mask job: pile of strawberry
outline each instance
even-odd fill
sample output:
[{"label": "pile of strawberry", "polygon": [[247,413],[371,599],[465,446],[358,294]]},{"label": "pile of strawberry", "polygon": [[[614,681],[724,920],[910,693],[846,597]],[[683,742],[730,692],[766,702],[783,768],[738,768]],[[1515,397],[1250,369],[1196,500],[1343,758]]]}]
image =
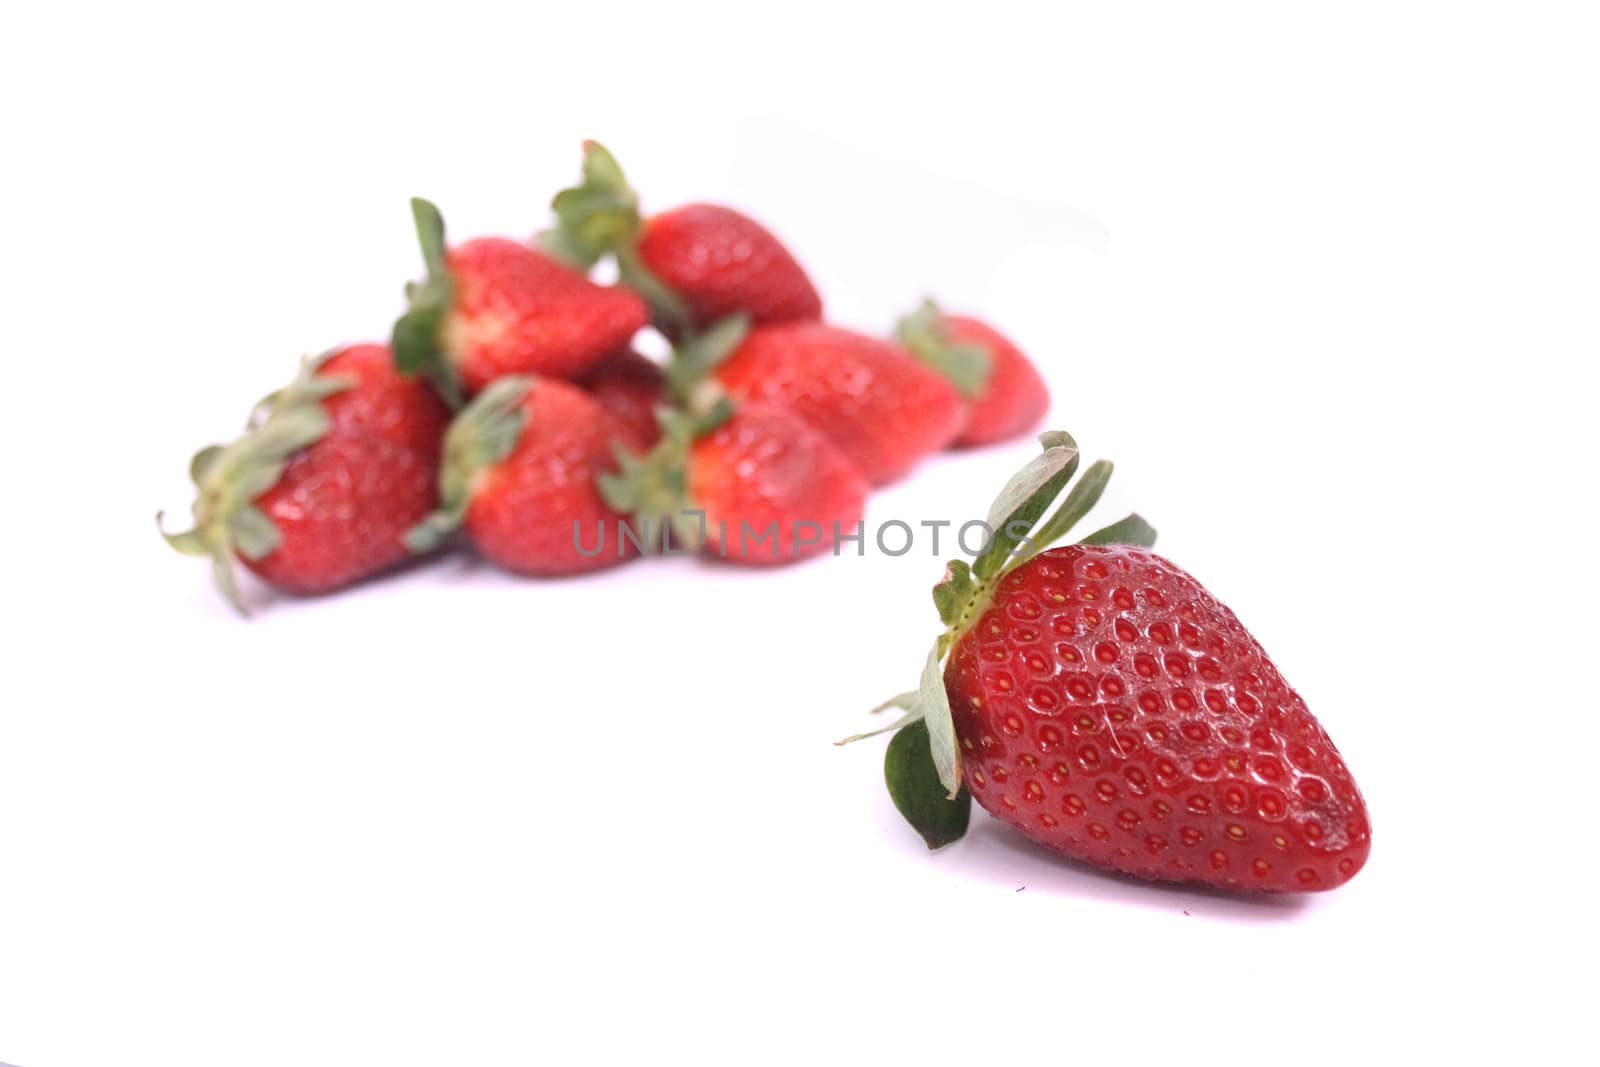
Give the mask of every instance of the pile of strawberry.
[{"label": "pile of strawberry", "polygon": [[[678,545],[754,566],[786,562],[829,550],[841,536],[859,537],[866,494],[940,449],[1004,440],[1029,431],[1049,406],[1044,383],[1020,350],[985,323],[923,305],[886,340],[824,323],[818,290],[790,253],[759,223],[726,207],[693,204],[646,218],[613,156],[587,143],[581,183],[554,197],[555,226],[533,243],[493,237],[447,246],[441,214],[424,200],[412,204],[426,268],[387,344],[356,344],[305,362],[292,382],[257,405],[241,438],[193,457],[194,528],[165,537],[179,552],[211,558],[218,587],[243,612],[235,560],[280,590],[308,594],[338,589],[460,540],[517,574],[579,575]],[[1048,549],[1095,505],[1111,469],[1096,462],[1071,487],[1079,452],[1067,434],[1047,432],[1042,453],[1007,483],[988,512],[989,543],[970,563],[952,560],[933,596],[943,625],[915,689],[882,705],[902,709],[884,766],[891,799],[932,849],[964,835],[973,800],[1038,843],[1079,860],[1135,876],[1272,892],[1324,890],[1346,883],[1366,862],[1371,838],[1364,801],[1335,746],[1239,619],[1183,570],[1149,551],[1156,531],[1133,514],[1066,548]],[[672,344],[664,364],[639,355],[636,338],[652,326]],[[589,273],[609,258],[619,282],[597,285]]]},{"label": "pile of strawberry", "polygon": [[[489,236],[449,246],[439,210],[422,199],[411,204],[427,274],[407,287],[409,308],[394,325],[390,344],[352,344],[305,362],[295,380],[257,405],[241,438],[193,457],[194,528],[164,537],[180,552],[211,559],[217,585],[235,607],[245,611],[235,560],[274,587],[296,594],[326,593],[391,569],[407,558],[465,540],[482,556],[518,574],[557,576],[595,571],[653,551],[692,548],[752,566],[785,563],[829,550],[839,535],[856,535],[869,488],[894,481],[938,449],[1004,440],[1031,430],[1049,406],[1045,383],[1017,347],[986,324],[926,305],[902,320],[892,341],[827,324],[816,286],[788,250],[757,221],[726,207],[696,203],[645,218],[616,161],[602,146],[586,143],[581,182],[554,197],[555,225],[533,242]],[[633,347],[649,327],[672,343],[665,364],[646,359]],[[590,271],[609,258],[619,282],[598,285]]]}]

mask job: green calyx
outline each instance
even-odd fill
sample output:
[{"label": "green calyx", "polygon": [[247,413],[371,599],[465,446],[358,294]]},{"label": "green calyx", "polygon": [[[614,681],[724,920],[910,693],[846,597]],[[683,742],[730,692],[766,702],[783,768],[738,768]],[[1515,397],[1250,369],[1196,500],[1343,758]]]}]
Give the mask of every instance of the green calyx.
[{"label": "green calyx", "polygon": [[930,300],[925,300],[916,310],[899,320],[896,327],[896,337],[900,344],[947,379],[968,399],[975,398],[983,392],[992,371],[993,356],[989,349],[981,344],[955,341],[949,335],[948,326],[940,309]]},{"label": "green calyx", "polygon": [[664,433],[655,447],[641,457],[618,443],[612,446],[618,465],[617,471],[599,476],[598,489],[609,506],[628,516],[632,529],[640,533],[648,546],[661,547],[664,540],[657,533],[666,523],[679,546],[696,549],[703,531],[700,517],[690,513],[694,506],[688,490],[688,461],[690,449],[695,440],[719,426],[731,416],[734,408],[726,397],[717,397],[702,413],[664,405],[655,413]]},{"label": "green calyx", "polygon": [[618,161],[605,147],[594,141],[585,141],[580,183],[557,193],[552,202],[556,227],[542,236],[546,249],[568,262],[585,269],[592,267],[607,255],[634,245],[642,225],[637,193],[629,186]]},{"label": "green calyx", "polygon": [[396,368],[406,376],[425,375],[452,409],[460,409],[463,398],[460,380],[443,349],[442,330],[454,299],[454,283],[447,268],[445,228],[441,213],[435,205],[423,198],[412,198],[411,209],[426,269],[426,276],[421,282],[408,282],[405,289],[409,309],[394,323],[391,345]]},{"label": "green calyx", "polygon": [[192,510],[195,526],[177,534],[165,531],[162,513],[157,515],[157,527],[170,546],[184,555],[211,558],[215,583],[229,603],[242,614],[249,614],[236,580],[234,554],[255,562],[271,554],[281,541],[281,531],[254,501],[277,484],[289,459],[322,438],[331,422],[321,400],[355,385],[349,377],[317,373],[328,356],[303,360],[298,374],[289,385],[265,398],[253,411],[243,435],[227,445],[212,445],[199,451],[190,462],[190,476],[198,492]]},{"label": "green calyx", "polygon": [[477,479],[483,471],[507,458],[518,445],[529,422],[524,402],[536,382],[530,376],[511,376],[495,380],[468,404],[453,420],[445,436],[439,482],[440,506],[405,534],[406,547],[413,553],[427,553],[445,543],[463,523]]},{"label": "green calyx", "polygon": [[692,316],[683,300],[644,266],[637,253],[636,244],[643,225],[636,191],[629,185],[617,159],[606,148],[593,140],[584,142],[581,181],[577,185],[561,190],[552,200],[556,226],[539,236],[546,251],[586,271],[609,255],[616,261],[620,280],[646,300],[659,327],[675,335],[692,325]]},{"label": "green calyx", "polygon": [[674,348],[665,369],[670,403],[655,411],[663,432],[661,439],[650,452],[640,457],[621,445],[613,445],[619,470],[600,476],[599,491],[612,508],[629,516],[632,528],[642,534],[650,546],[662,547],[665,539],[657,533],[665,522],[679,546],[695,547],[704,532],[688,491],[688,457],[694,441],[723,424],[733,413],[733,404],[710,375],[738,346],[749,331],[750,318],[742,313],[721,319],[703,332],[686,334]]},{"label": "green calyx", "polygon": [[[886,756],[886,781],[896,806],[933,849],[962,835],[971,801],[964,788],[961,756],[943,677],[943,665],[950,650],[986,610],[998,583],[1009,573],[1064,537],[1098,502],[1113,472],[1110,461],[1096,461],[1073,483],[1081,459],[1074,439],[1063,431],[1050,431],[1040,436],[1042,451],[1008,480],[992,504],[985,522],[992,532],[988,543],[971,562],[952,560],[931,595],[943,626],[925,662],[917,690],[897,696],[877,709],[900,708],[903,716],[886,727],[839,741],[844,744],[880,733],[900,731]],[[1157,532],[1136,513],[1089,535],[1081,543],[1152,546]],[[902,740],[913,724],[925,730],[926,742]]]},{"label": "green calyx", "polygon": [[664,373],[672,401],[679,410],[694,412],[709,412],[720,395],[711,379],[712,374],[741,344],[751,328],[751,319],[747,312],[739,312],[719,320],[703,331],[687,333],[674,347],[665,368]]},{"label": "green calyx", "polygon": [[970,820],[971,794],[963,787],[954,798],[947,797],[934,765],[928,758],[930,735],[927,721],[919,719],[896,731],[886,750],[884,769],[885,782],[893,802],[904,818],[920,835],[931,851],[960,839],[966,832]]}]

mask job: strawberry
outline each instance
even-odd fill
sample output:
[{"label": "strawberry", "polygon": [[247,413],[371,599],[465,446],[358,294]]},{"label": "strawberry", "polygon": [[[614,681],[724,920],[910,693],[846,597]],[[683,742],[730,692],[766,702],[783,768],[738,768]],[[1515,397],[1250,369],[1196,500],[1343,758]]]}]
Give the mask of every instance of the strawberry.
[{"label": "strawberry", "polygon": [[967,400],[966,426],[953,443],[958,446],[974,446],[1002,441],[1025,433],[1037,426],[1049,407],[1048,389],[1034,366],[1015,344],[983,321],[967,316],[945,314],[931,302],[926,302],[916,311],[899,321],[896,338],[911,352],[948,378]]},{"label": "strawberry", "polygon": [[635,247],[641,264],[685,302],[695,326],[703,326],[732,313],[747,311],[758,324],[822,318],[822,300],[805,271],[780,241],[757,221],[726,206],[692,203],[654,216],[645,221]]},{"label": "strawberry", "polygon": [[953,561],[933,595],[947,628],[930,654],[919,690],[890,701],[909,712],[891,746],[885,772],[896,804],[934,848],[964,832],[971,799],[1033,841],[1075,859],[1145,879],[1191,881],[1233,890],[1296,892],[1337,888],[1361,870],[1371,846],[1367,810],[1351,774],[1325,731],[1234,614],[1185,571],[1148,551],[1155,531],[1134,515],[1072,546],[1042,551],[1094,505],[1111,473],[1107,462],[1091,466],[1050,520],[1033,527],[1076,470],[1077,451],[1067,434],[1044,434],[1045,451],[1008,485],[989,515],[997,534],[971,566]]},{"label": "strawberry", "polygon": [[299,594],[326,593],[387,569],[409,556],[402,535],[435,506],[441,443],[450,413],[427,385],[398,375],[387,346],[361,343],[304,362],[295,380],[258,406],[243,436],[228,445],[207,447],[194,457],[190,472],[198,490],[192,530],[163,536],[181,553],[212,558],[216,584],[232,605],[247,611],[233,570],[235,558],[278,589]]},{"label": "strawberry", "polygon": [[740,346],[715,369],[715,378],[734,400],[768,403],[790,409],[830,439],[877,486],[896,480],[925,456],[946,447],[960,431],[965,415],[960,393],[945,379],[895,344],[823,323],[792,323],[754,328]]},{"label": "strawberry", "polygon": [[736,409],[725,400],[702,419],[676,412],[665,415],[666,434],[654,450],[644,457],[623,453],[621,474],[601,479],[604,494],[614,506],[633,515],[632,526],[647,533],[669,527],[681,544],[701,546],[706,552],[747,565],[778,565],[817,555],[835,544],[840,533],[858,534],[869,486],[857,469],[822,436],[789,411],[755,403]]},{"label": "strawberry", "polygon": [[578,382],[593,399],[626,426],[636,440],[646,447],[652,446],[660,439],[660,426],[655,412],[667,401],[666,383],[662,370],[656,363],[630,349],[625,349],[606,358]]},{"label": "strawberry", "polygon": [[575,575],[611,566],[638,553],[625,540],[606,540],[623,517],[604,502],[597,488],[597,477],[614,469],[613,444],[637,446],[628,429],[574,384],[528,376],[512,376],[495,380],[456,416],[445,437],[445,452],[440,474],[440,507],[410,530],[406,541],[413,551],[431,551],[460,527],[482,555],[510,571],[543,576]]},{"label": "strawberry", "polygon": [[411,206],[428,273],[425,281],[408,285],[409,310],[394,324],[393,346],[398,367],[407,373],[426,372],[446,396],[456,401],[506,375],[523,374],[571,378],[582,375],[608,354],[624,346],[648,320],[648,310],[638,296],[624,288],[599,286],[575,269],[522,242],[493,237],[473,239],[447,250],[443,220],[434,204],[415,198]]},{"label": "strawberry", "polygon": [[757,324],[821,318],[822,301],[806,272],[778,238],[752,218],[730,208],[711,204],[689,204],[644,219],[639,212],[638,199],[614,157],[603,146],[591,141],[584,144],[583,182],[558,194],[553,204],[558,226],[546,239],[559,254],[586,268],[608,254],[616,258],[621,279],[638,290],[652,305],[658,324],[675,337],[690,329],[703,329],[720,319],[743,311]]},{"label": "strawberry", "polygon": [[741,313],[679,342],[664,374],[670,404],[657,409],[664,434],[647,456],[619,449],[620,473],[602,478],[602,491],[615,508],[632,514],[634,526],[667,545],[675,532],[678,541],[749,565],[768,565],[794,561],[823,551],[848,529],[858,536],[869,486],[855,466],[822,435],[789,410],[757,402],[736,406],[709,377],[749,334],[749,318]]}]

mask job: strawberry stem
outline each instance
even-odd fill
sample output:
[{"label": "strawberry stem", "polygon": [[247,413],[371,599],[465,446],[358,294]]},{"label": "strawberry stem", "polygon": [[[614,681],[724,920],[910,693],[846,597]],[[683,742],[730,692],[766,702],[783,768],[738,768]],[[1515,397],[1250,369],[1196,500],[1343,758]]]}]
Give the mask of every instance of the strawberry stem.
[{"label": "strawberry stem", "polygon": [[994,356],[986,346],[970,342],[959,342],[950,338],[948,326],[941,311],[932,300],[925,300],[916,310],[900,319],[895,330],[896,338],[902,346],[946,378],[968,399],[975,398],[984,391],[992,371]]},{"label": "strawberry stem", "polygon": [[473,485],[482,471],[508,457],[520,441],[529,421],[523,405],[530,390],[536,387],[536,380],[529,376],[509,376],[495,380],[457,415],[446,432],[439,478],[440,506],[405,534],[406,547],[414,553],[425,553],[438,547],[460,527],[470,504]]},{"label": "strawberry stem", "polygon": [[551,205],[556,218],[556,227],[541,238],[546,248],[586,271],[608,255],[615,259],[620,280],[647,301],[656,325],[670,336],[678,336],[693,326],[693,316],[686,302],[644,265],[637,253],[636,243],[643,225],[637,192],[630,186],[620,165],[609,150],[593,140],[584,142],[581,183],[557,192]]},{"label": "strawberry stem", "polygon": [[463,405],[463,391],[459,378],[444,351],[441,339],[443,326],[454,300],[454,283],[448,271],[444,220],[437,207],[426,199],[412,198],[411,204],[412,215],[427,274],[424,281],[407,283],[408,310],[395,322],[391,337],[391,347],[396,369],[406,376],[425,375],[448,405],[455,411]]}]

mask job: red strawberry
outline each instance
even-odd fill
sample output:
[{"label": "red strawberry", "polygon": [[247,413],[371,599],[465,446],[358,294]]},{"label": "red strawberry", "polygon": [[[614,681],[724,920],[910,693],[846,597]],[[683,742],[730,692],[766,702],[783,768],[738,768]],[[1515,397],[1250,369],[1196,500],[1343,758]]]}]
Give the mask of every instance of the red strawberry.
[{"label": "red strawberry", "polygon": [[598,403],[626,426],[636,440],[646,447],[652,446],[660,439],[660,428],[656,413],[657,409],[667,402],[666,384],[662,370],[656,363],[628,348],[605,359],[577,383]]},{"label": "red strawberry", "polygon": [[646,219],[637,242],[637,255],[643,266],[687,304],[694,326],[703,327],[727,315],[744,311],[757,323],[821,319],[822,301],[809,277],[783,244],[757,221],[728,207],[693,203]]},{"label": "red strawberry", "polygon": [[596,285],[581,272],[521,242],[496,237],[473,239],[446,251],[443,219],[431,203],[416,198],[411,204],[429,275],[424,282],[408,286],[410,309],[395,325],[393,345],[398,365],[409,374],[425,370],[449,397],[473,393],[502,376],[524,374],[572,378],[582,375],[608,354],[623,346],[648,320],[648,309],[633,291]]},{"label": "red strawberry", "polygon": [[1049,407],[1048,388],[1031,362],[1009,339],[979,319],[942,313],[932,302],[925,302],[918,310],[900,321],[896,336],[907,349],[951,380],[968,400],[967,425],[954,443],[959,446],[983,445],[1011,438],[1033,430]]},{"label": "red strawberry", "polygon": [[460,527],[482,555],[507,569],[524,574],[548,576],[574,575],[608,567],[637,554],[633,546],[612,537],[622,516],[607,505],[598,491],[597,477],[614,469],[613,446],[638,444],[625,427],[576,386],[555,380],[513,376],[497,380],[462,410],[448,430],[440,479],[441,507],[415,527],[406,538],[414,551],[429,551]]},{"label": "red strawberry", "polygon": [[707,552],[748,565],[774,565],[796,561],[828,550],[840,534],[859,535],[868,487],[860,473],[827,440],[790,412],[756,403],[733,410],[725,401],[706,419],[675,412],[666,417],[667,432],[659,445],[646,457],[623,454],[621,474],[602,479],[603,492],[617,508],[632,513],[634,527],[648,533],[668,524],[680,545],[701,545]]},{"label": "red strawberry", "polygon": [[715,369],[715,378],[733,399],[775,404],[795,412],[830,439],[876,486],[896,480],[924,457],[947,446],[959,431],[965,416],[961,396],[950,383],[895,344],[822,323],[793,323],[753,329],[743,343]]},{"label": "red strawberry", "polygon": [[559,193],[554,202],[558,227],[547,239],[565,257],[587,268],[609,253],[616,258],[623,281],[637,289],[652,305],[658,324],[673,335],[704,328],[729,315],[745,312],[756,324],[821,318],[822,302],[809,277],[785,246],[759,222],[728,207],[706,204],[690,204],[645,219],[640,216],[637,193],[629,186],[613,155],[593,141],[584,143],[583,183]]},{"label": "red strawberry", "polygon": [[[1328,736],[1235,615],[1184,571],[1156,555],[1120,546],[1073,546],[1045,552],[1007,574],[994,590],[990,605],[954,646],[944,675],[966,767],[965,780],[979,803],[1035,840],[1088,862],[1148,878],[1198,879],[1233,887],[1288,891],[1330,888],[1345,882],[1364,864],[1371,844],[1365,808],[1354,781]],[[1030,690],[1026,681],[1043,673],[1049,683]]]},{"label": "red strawberry", "polygon": [[1235,615],[1183,570],[1146,550],[1155,533],[1135,515],[1070,547],[1039,551],[1092,507],[1110,474],[1110,464],[1095,464],[1068,495],[1060,511],[1029,537],[1029,532],[1076,468],[1076,449],[1065,434],[1045,434],[1046,452],[1015,478],[990,515],[999,533],[971,567],[953,562],[934,597],[948,628],[930,656],[919,692],[897,700],[918,728],[894,739],[886,771],[896,803],[934,848],[961,835],[969,797],[1031,839],[1075,859],[1147,879],[1195,881],[1229,889],[1292,892],[1335,888],[1359,872],[1370,850],[1370,828],[1362,795],[1329,737]]},{"label": "red strawberry", "polygon": [[435,506],[441,443],[449,413],[427,384],[399,376],[387,346],[363,343],[306,362],[295,380],[258,407],[245,434],[227,446],[212,446],[197,454],[190,468],[199,493],[194,506],[195,529],[166,537],[179,552],[212,558],[218,586],[233,606],[245,610],[232,565],[235,556],[274,587],[304,595],[331,591],[388,568],[409,555],[402,535]]},{"label": "red strawberry", "polygon": [[[782,563],[817,554],[833,546],[839,533],[857,533],[869,487],[861,473],[825,439],[796,416],[780,408],[752,404],[737,409],[727,421],[693,443],[688,462],[688,497],[706,511],[710,550],[750,564]],[[776,531],[769,551],[757,537],[770,528]]]}]

